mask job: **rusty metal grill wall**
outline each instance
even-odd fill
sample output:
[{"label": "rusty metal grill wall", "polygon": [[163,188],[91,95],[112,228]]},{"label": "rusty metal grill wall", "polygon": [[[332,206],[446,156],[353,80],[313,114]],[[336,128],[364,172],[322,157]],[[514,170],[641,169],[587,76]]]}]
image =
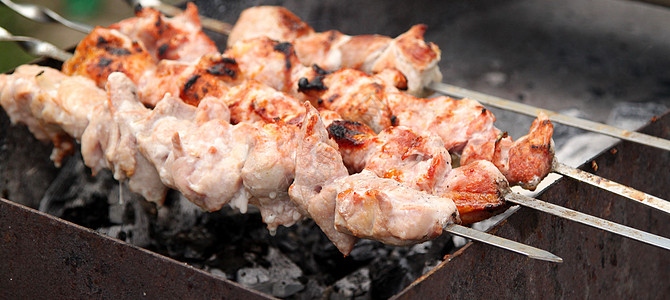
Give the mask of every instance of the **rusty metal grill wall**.
[{"label": "rusty metal grill wall", "polygon": [[[430,274],[418,280],[400,294],[396,299],[443,299],[450,297],[457,299],[490,297],[521,299],[525,298],[618,299],[622,298],[661,299],[670,295],[670,252],[596,229],[528,209],[522,208],[491,231],[497,235],[548,250],[564,259],[564,264],[549,264],[518,256],[481,244],[470,244],[458,251]],[[666,236],[670,230],[670,216],[636,204],[626,199],[573,180],[564,178],[545,191],[538,198],[659,235]],[[651,193],[670,200],[670,152],[655,149],[623,141],[593,160],[598,167],[594,170],[592,162],[585,163],[582,168],[601,176]],[[670,113],[640,131],[660,137],[670,138]]]}]

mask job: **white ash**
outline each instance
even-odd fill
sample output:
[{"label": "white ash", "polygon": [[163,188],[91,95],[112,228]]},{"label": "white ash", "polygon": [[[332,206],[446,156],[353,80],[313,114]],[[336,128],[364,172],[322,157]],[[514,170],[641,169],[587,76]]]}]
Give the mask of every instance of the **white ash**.
[{"label": "white ash", "polygon": [[302,271],[298,266],[285,256],[278,250],[274,248],[269,248],[268,254],[264,257],[270,264],[269,269],[259,266],[247,268],[243,268],[237,271],[237,282],[248,287],[279,297],[285,297],[290,296],[304,289],[304,285],[299,280],[303,275]]},{"label": "white ash", "polygon": [[369,268],[362,268],[337,281],[333,286],[333,294],[329,295],[331,300],[356,299],[369,299],[368,291],[369,291],[371,282]]},{"label": "white ash", "polygon": [[[619,141],[618,139],[603,135],[584,131],[572,128],[578,132],[566,138],[565,142],[557,146],[556,156],[559,161],[570,166],[577,167],[603,151],[611,147]],[[647,102],[643,103],[633,102],[618,102],[613,107],[607,119],[606,124],[622,129],[634,131],[638,129],[651,121],[653,117],[658,116],[669,109],[664,103]],[[580,117],[588,119],[588,116],[578,115]]]}]

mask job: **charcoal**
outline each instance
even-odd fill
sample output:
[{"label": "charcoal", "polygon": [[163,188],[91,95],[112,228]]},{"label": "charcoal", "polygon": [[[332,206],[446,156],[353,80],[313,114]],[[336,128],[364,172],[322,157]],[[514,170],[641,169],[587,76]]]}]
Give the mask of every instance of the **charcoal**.
[{"label": "charcoal", "polygon": [[369,299],[368,291],[369,291],[371,282],[369,268],[362,268],[337,281],[333,286],[333,292],[330,296],[330,299],[334,300],[347,299]]},{"label": "charcoal", "polygon": [[185,230],[189,230],[197,223],[199,218],[201,218],[204,212],[198,207],[180,194],[174,191],[170,191],[167,196],[165,205],[161,206],[158,210],[157,218],[156,222],[166,234],[174,234]]},{"label": "charcoal", "polygon": [[319,281],[310,277],[307,282],[304,289],[299,293],[294,295],[289,298],[296,299],[302,299],[306,300],[311,299],[322,299],[326,293],[327,287],[319,282]]},{"label": "charcoal", "polygon": [[219,269],[215,268],[207,268],[206,270],[211,274],[215,276],[217,276],[223,279],[230,279],[226,273]]},{"label": "charcoal", "polygon": [[[379,251],[375,251],[375,248],[380,248],[377,242],[370,240],[362,240],[357,243],[355,248],[351,251],[350,256],[353,259],[357,261],[369,261],[378,256],[379,255],[384,255],[384,253],[379,253]],[[383,252],[385,250],[379,249]]]},{"label": "charcoal", "polygon": [[[112,178],[111,172],[103,171],[95,176],[91,176],[89,171],[85,166],[78,151],[73,157],[67,160],[54,179],[40,201],[39,210],[46,213],[63,218],[76,223],[83,224],[89,224],[92,229],[108,222],[106,214],[105,202],[112,187],[117,184]],[[86,211],[85,206],[92,206],[92,210]],[[94,217],[102,213],[106,216]]]},{"label": "charcoal", "polygon": [[397,293],[412,282],[415,276],[411,275],[411,270],[407,268],[407,261],[403,259],[399,260],[389,259],[380,259],[370,264],[370,276],[371,280],[370,289],[370,295],[371,299],[386,299]]},{"label": "charcoal", "polygon": [[117,184],[110,192],[107,200],[109,208],[108,211],[110,223],[119,224],[107,227],[101,227],[96,230],[99,232],[117,238],[139,247],[148,247],[151,243],[150,230],[150,223],[148,214],[142,205],[143,197],[131,192],[125,184]]},{"label": "charcoal", "polygon": [[236,280],[239,283],[243,285],[260,291],[266,293],[270,294],[272,291],[272,283],[270,280],[270,274],[269,270],[262,267],[254,267],[252,268],[243,268],[238,270]]},{"label": "charcoal", "polygon": [[279,297],[285,297],[290,296],[304,289],[304,285],[299,280],[302,276],[302,272],[299,267],[285,256],[276,248],[270,248],[267,255],[264,259],[270,263],[270,267],[266,268],[261,266],[240,269],[237,273],[237,281],[244,285],[273,295]]}]

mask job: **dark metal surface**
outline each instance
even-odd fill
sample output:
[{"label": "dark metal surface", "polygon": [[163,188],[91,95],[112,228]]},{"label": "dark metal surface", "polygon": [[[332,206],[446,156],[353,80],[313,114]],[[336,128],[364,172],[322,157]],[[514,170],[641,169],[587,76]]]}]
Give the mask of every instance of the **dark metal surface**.
[{"label": "dark metal surface", "polygon": [[104,236],[82,227],[61,220],[3,199],[0,199],[0,284],[0,299],[7,299],[228,299],[266,299],[271,298],[243,287],[236,283],[217,277],[179,262]]},{"label": "dark metal surface", "polygon": [[[612,298],[661,299],[670,295],[670,251],[658,248],[528,209],[523,208],[492,230],[498,235],[547,250],[565,259],[563,264],[549,264],[513,255],[479,244],[470,244],[458,251],[430,273],[415,282],[396,297],[397,299],[496,298],[552,298],[601,299]],[[670,232],[670,216],[582,183],[564,178],[542,193],[539,198],[610,220],[666,237]],[[670,152],[664,151],[627,142],[622,142],[581,167],[597,174],[666,198],[670,198]],[[645,128],[643,132],[666,138],[670,137],[670,113]]]}]

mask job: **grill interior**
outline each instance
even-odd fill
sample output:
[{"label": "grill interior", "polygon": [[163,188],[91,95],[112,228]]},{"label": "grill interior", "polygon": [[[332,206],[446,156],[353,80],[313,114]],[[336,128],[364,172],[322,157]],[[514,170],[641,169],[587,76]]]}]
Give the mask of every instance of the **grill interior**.
[{"label": "grill interior", "polygon": [[[296,298],[309,298],[326,295],[332,298],[367,298],[494,295],[513,297],[540,295],[579,297],[615,295],[659,296],[670,291],[666,283],[655,289],[654,284],[670,266],[668,252],[523,208],[493,229],[497,235],[545,249],[565,258],[562,266],[538,262],[481,244],[470,244],[454,253],[458,245],[446,235],[427,246],[399,248],[364,242],[347,258],[342,258],[309,222],[298,227],[280,230],[274,239],[268,235],[256,214],[241,215],[225,211],[213,214],[200,213],[173,192],[166,208],[158,210],[124,191],[124,204],[108,200],[119,198],[119,184],[100,178],[91,178],[73,158],[63,170],[55,170],[48,159],[50,147],[38,144],[24,127],[11,127],[4,113],[0,119],[0,190],[2,197],[63,217],[127,242],[210,271],[213,276],[148,253],[17,208],[5,209],[4,241],[24,241],[6,252],[17,259],[5,262],[4,269],[13,271],[0,290],[16,290],[15,297],[41,294],[29,287],[40,282],[66,294],[61,285],[76,285],[73,295],[138,295],[146,293],[161,295],[155,286],[173,285],[171,297],[189,291],[189,296],[244,295],[266,297],[240,288],[222,278],[236,279],[265,293]],[[334,28],[350,34],[376,33],[395,36],[416,22],[430,25],[425,39],[437,43],[443,51],[441,66],[445,82],[632,130],[670,108],[670,33],[661,29],[670,27],[670,10],[632,2],[595,1],[590,3],[570,2],[509,1],[420,1],[409,4],[398,1],[326,1],[317,6],[295,1],[195,1],[202,14],[233,23],[241,10],[255,4],[284,5],[320,31]],[[668,232],[669,217],[577,182],[564,180],[545,191],[539,198],[657,234]],[[660,182],[668,182],[669,153],[625,142],[597,157],[598,174],[669,200],[670,192]],[[613,140],[557,124],[555,136],[559,160],[576,166],[611,145]],[[517,138],[527,129],[531,119],[493,108],[499,126]],[[32,269],[31,260],[40,255],[53,273],[44,273],[43,281],[30,282],[26,277]],[[646,129],[657,136],[670,137],[668,115]],[[65,252],[57,250],[55,244],[36,245],[44,233],[63,239]],[[263,284],[263,275],[288,279],[276,285]],[[17,232],[18,224],[45,224],[41,233],[29,227]],[[131,271],[132,264],[156,264],[155,268]],[[47,278],[74,278],[66,284],[47,283]],[[49,252],[23,251],[30,247],[46,248]],[[128,271],[139,279],[120,280]],[[110,274],[104,270],[110,264],[119,265]],[[288,263],[272,249],[277,249],[293,263]],[[225,37],[212,34],[222,47]],[[296,275],[291,264],[300,266],[302,273]],[[287,263],[277,271],[272,271],[275,264]],[[81,254],[87,246],[93,250],[87,255]],[[110,244],[114,245],[111,252],[102,249]],[[88,199],[73,203],[65,200]],[[61,235],[64,229],[73,234]]]}]

